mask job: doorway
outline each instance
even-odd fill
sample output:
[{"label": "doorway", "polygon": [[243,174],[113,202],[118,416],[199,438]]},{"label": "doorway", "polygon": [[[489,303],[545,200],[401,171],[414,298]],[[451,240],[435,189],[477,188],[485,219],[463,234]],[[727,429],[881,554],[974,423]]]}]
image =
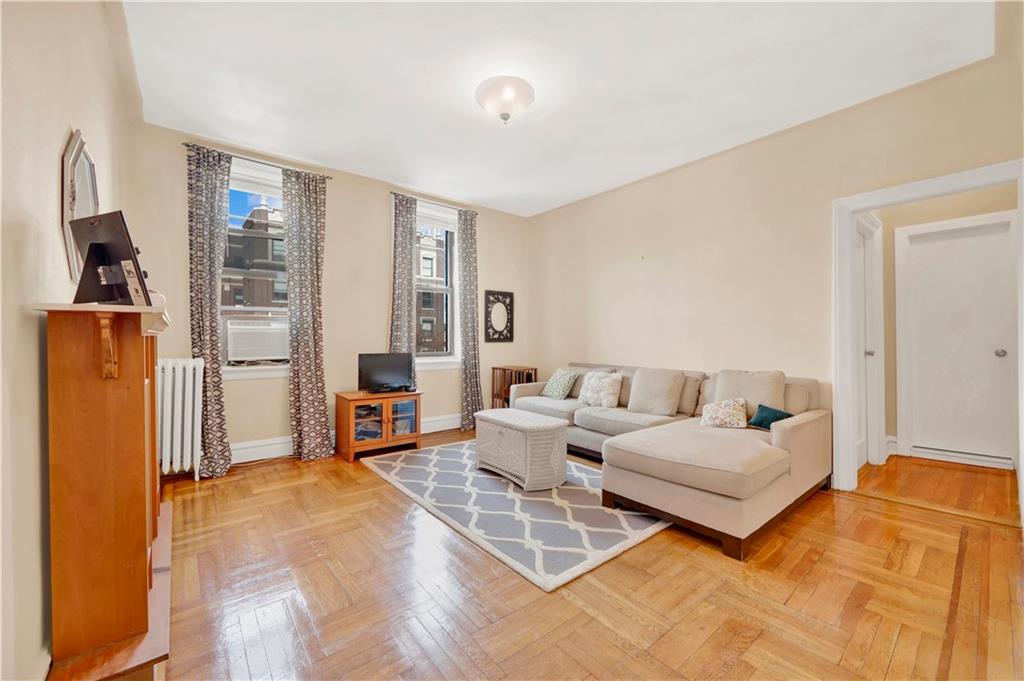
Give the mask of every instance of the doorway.
[{"label": "doorway", "polygon": [[[834,385],[834,487],[847,490],[883,486],[876,480],[858,480],[858,472],[879,467],[895,472],[896,466],[882,466],[891,454],[901,454],[897,487],[912,478],[923,478],[916,466],[954,466],[933,479],[947,481],[965,458],[999,468],[963,467],[978,476],[960,493],[948,490],[944,497],[982,498],[995,489],[1012,498],[1014,524],[1019,524],[1022,399],[1023,380],[1016,366],[1024,346],[1020,329],[1024,302],[1018,294],[1024,261],[1024,241],[1020,236],[1020,201],[1024,191],[1019,160],[840,199],[834,203]],[[1006,184],[1013,211],[957,224],[934,218],[901,224],[901,254],[909,268],[903,277],[912,307],[903,306],[902,320],[913,326],[901,349],[908,352],[902,363],[894,341],[895,315],[872,288],[880,285],[882,260],[879,234],[888,238],[885,266],[891,268],[892,230],[880,225],[891,211],[905,204],[991,188]],[[902,408],[889,374],[901,365],[910,372],[903,396],[918,394]],[[994,343],[984,363],[978,356],[980,345]],[[1004,341],[983,337],[993,326]],[[965,280],[970,271],[992,279]],[[884,296],[888,301],[893,284],[887,279]],[[884,320],[872,329],[873,319],[884,314]],[[993,427],[1008,424],[996,437]],[[873,414],[879,425],[872,430]],[[911,426],[901,427],[909,417]]]}]

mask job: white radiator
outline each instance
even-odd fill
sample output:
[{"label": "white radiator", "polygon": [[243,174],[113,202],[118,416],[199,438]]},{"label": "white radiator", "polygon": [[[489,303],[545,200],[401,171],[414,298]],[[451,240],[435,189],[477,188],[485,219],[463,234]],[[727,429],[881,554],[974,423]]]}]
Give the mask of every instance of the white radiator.
[{"label": "white radiator", "polygon": [[157,365],[157,412],[158,454],[162,473],[193,471],[195,479],[199,481],[199,468],[201,453],[202,395],[204,359],[160,359]]}]

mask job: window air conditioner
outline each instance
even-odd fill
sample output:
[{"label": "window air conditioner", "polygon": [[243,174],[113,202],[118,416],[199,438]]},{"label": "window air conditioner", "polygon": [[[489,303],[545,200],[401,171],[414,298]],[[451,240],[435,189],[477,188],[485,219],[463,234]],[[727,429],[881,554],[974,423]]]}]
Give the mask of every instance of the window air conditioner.
[{"label": "window air conditioner", "polygon": [[286,320],[269,319],[265,320],[226,320],[226,351],[228,361],[275,360],[287,360],[289,356],[289,339],[288,324]]}]

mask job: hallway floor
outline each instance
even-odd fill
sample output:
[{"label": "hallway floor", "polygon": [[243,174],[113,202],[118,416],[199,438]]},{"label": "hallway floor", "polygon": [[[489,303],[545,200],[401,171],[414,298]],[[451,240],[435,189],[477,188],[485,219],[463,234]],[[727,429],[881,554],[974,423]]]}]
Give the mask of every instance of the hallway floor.
[{"label": "hallway floor", "polygon": [[1020,527],[1020,514],[1016,476],[1015,471],[939,461],[895,454],[882,466],[866,464],[859,471],[857,493],[878,498],[908,503],[920,507],[957,513],[974,518],[989,520],[1016,527]]}]

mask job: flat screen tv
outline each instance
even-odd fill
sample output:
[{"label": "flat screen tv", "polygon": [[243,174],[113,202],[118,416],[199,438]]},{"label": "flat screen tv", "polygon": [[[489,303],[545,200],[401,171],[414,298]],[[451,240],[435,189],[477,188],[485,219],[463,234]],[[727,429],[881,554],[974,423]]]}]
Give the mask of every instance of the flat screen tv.
[{"label": "flat screen tv", "polygon": [[413,389],[412,369],[413,355],[409,353],[367,353],[358,355],[358,389],[373,392],[383,392]]}]

